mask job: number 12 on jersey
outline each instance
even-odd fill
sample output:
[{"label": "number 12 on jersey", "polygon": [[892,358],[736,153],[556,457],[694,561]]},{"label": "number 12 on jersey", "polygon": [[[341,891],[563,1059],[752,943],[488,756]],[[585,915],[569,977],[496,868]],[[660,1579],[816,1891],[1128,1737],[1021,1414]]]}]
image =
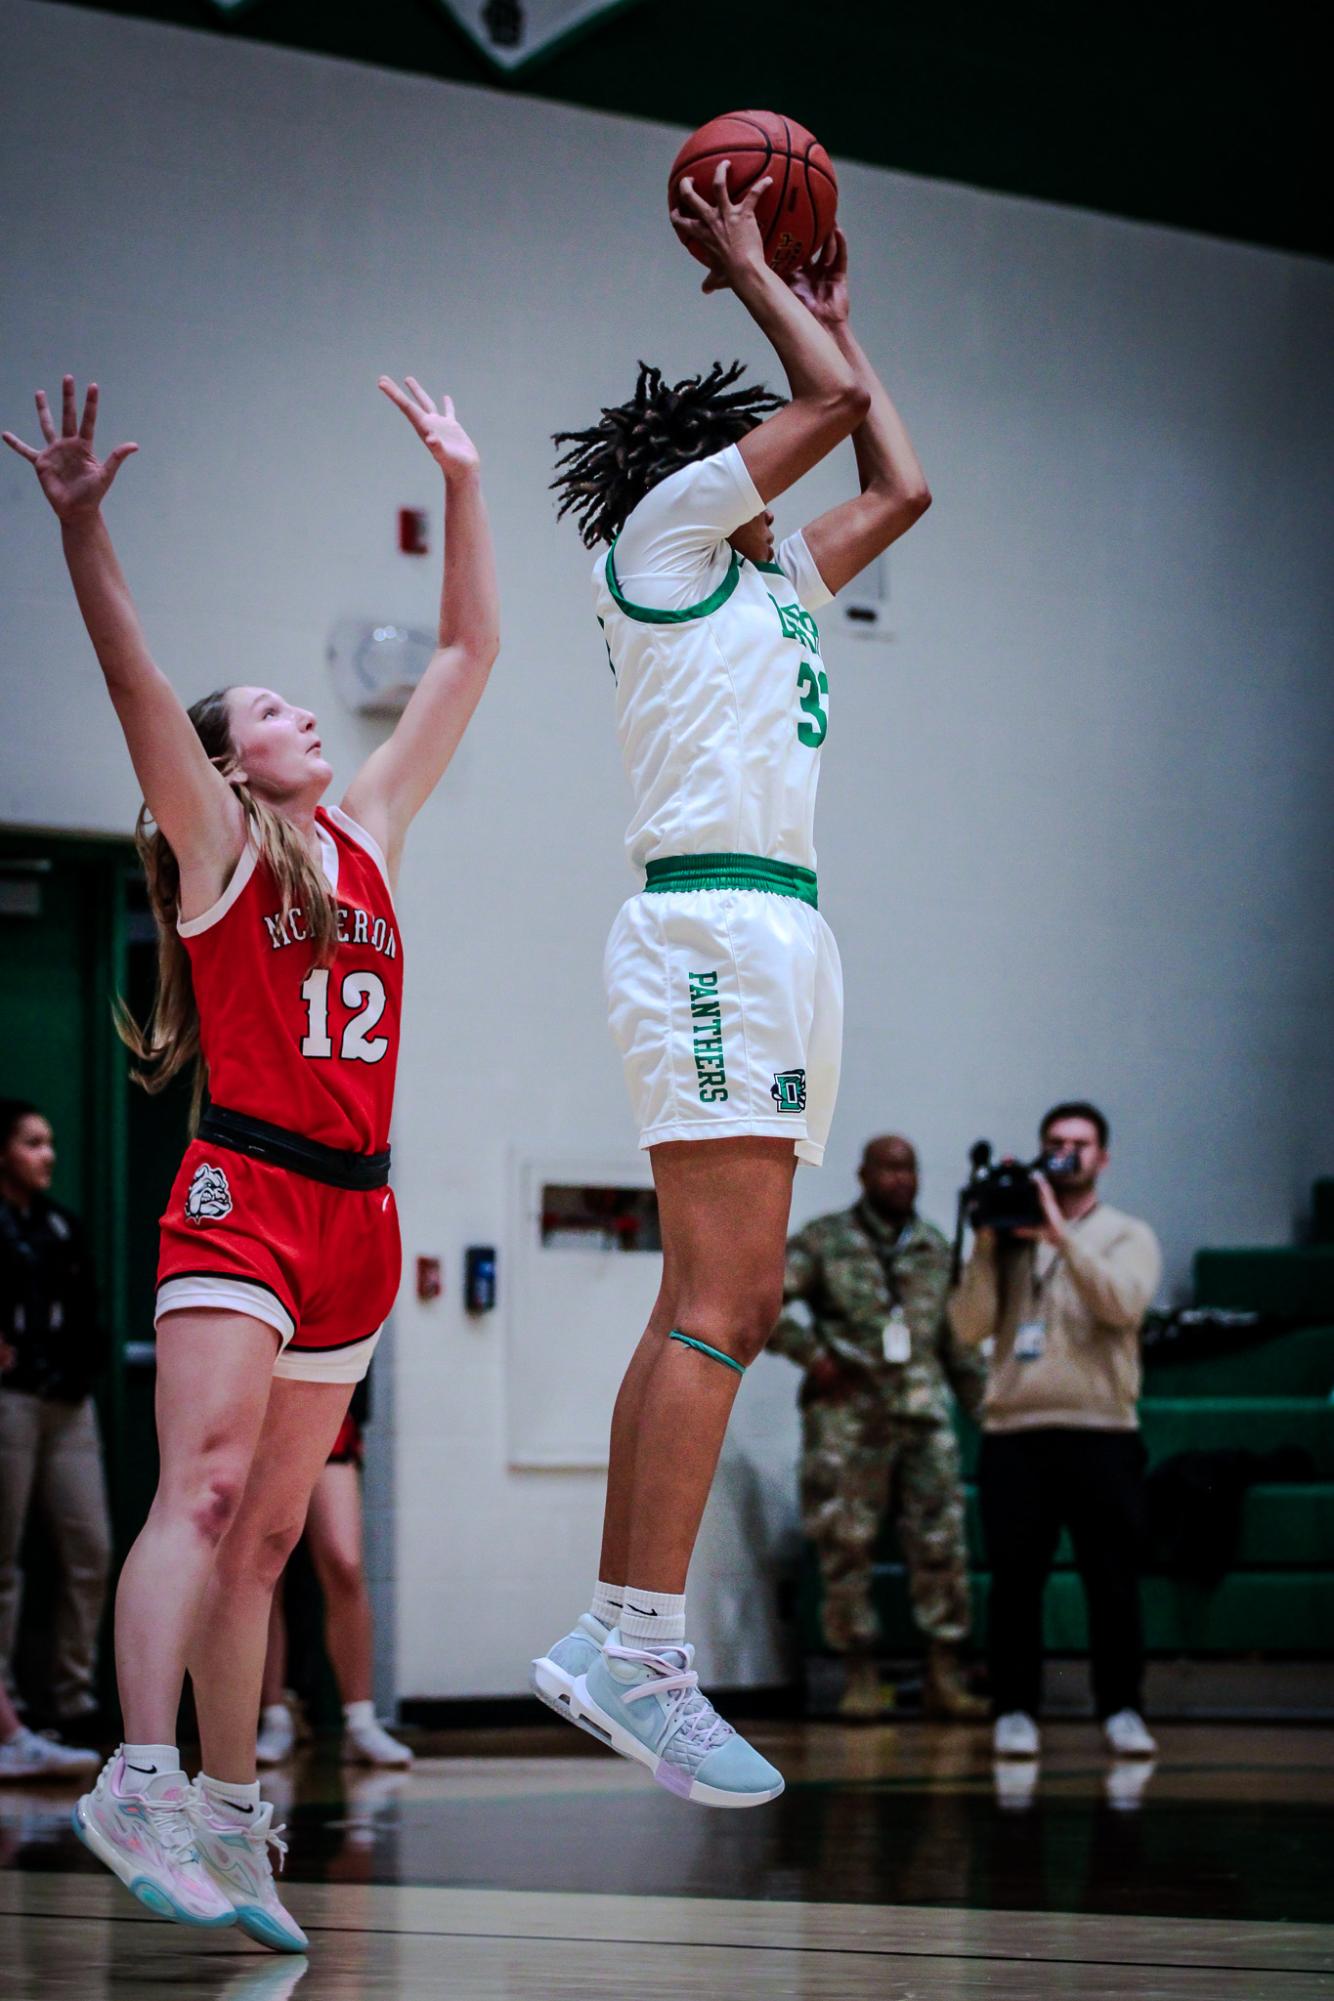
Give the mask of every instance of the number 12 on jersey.
[{"label": "number 12 on jersey", "polygon": [[[344,1025],[338,1054],[342,1059],[377,1064],[388,1052],[389,1042],[386,1036],[371,1036],[369,1032],[379,1022],[387,1001],[383,982],[375,972],[359,970],[345,973],[340,988],[342,1005],[352,1011]],[[301,990],[307,1013],[307,1030],[300,1043],[301,1055],[314,1059],[330,1059],[335,1052],[329,1030],[329,968],[316,968],[307,976]]]}]

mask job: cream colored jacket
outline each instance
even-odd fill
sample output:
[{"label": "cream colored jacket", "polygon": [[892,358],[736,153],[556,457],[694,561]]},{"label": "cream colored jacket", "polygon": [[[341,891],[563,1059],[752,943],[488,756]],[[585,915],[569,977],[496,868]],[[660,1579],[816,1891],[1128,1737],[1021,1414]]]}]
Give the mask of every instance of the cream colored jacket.
[{"label": "cream colored jacket", "polygon": [[1140,1327],[1161,1279],[1162,1257],[1156,1237],[1147,1224],[1102,1203],[1069,1226],[1067,1248],[1058,1252],[1046,1243],[1014,1242],[991,1249],[976,1245],[947,1307],[957,1338],[971,1346],[993,1340],[982,1417],[984,1430],[1000,1432],[1051,1426],[1129,1431],[1138,1428],[1137,1404],[1141,1388]]}]

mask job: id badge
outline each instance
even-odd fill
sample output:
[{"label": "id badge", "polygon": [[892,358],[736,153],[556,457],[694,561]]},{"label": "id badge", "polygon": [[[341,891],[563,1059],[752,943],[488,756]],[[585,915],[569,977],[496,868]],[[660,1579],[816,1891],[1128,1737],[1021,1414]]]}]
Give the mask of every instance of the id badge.
[{"label": "id badge", "polygon": [[1045,1323],[1040,1318],[1022,1322],[1017,1328],[1013,1348],[1014,1359],[1024,1362],[1039,1360],[1045,1351]]},{"label": "id badge", "polygon": [[911,1333],[903,1308],[895,1307],[882,1330],[882,1351],[884,1363],[902,1366],[911,1359]]}]

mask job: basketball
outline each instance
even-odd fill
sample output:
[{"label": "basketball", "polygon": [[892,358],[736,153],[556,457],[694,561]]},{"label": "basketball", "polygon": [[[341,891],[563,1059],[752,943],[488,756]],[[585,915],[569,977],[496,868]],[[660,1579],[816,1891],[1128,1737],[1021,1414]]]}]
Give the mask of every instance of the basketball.
[{"label": "basketball", "polygon": [[[769,266],[783,276],[808,263],[829,236],[836,221],[838,182],[829,154],[809,130],[788,117],[767,111],[738,111],[716,117],[692,134],[678,152],[669,174],[669,209],[679,208],[678,190],[681,179],[688,175],[698,193],[711,200],[717,168],[724,159],[730,163],[726,186],[736,201],[759,179],[769,174],[773,184],[762,194],[755,210]],[[709,262],[700,246],[679,232],[680,239],[701,263]]]}]

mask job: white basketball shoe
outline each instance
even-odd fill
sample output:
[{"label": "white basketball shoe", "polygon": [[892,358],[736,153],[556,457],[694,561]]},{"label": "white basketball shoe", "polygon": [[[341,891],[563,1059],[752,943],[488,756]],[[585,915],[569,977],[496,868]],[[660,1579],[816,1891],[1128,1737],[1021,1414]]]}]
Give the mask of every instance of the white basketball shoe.
[{"label": "white basketball shoe", "polygon": [[[152,1913],[182,1923],[207,1929],[235,1924],[237,1911],[216,1884],[201,1860],[189,1811],[191,1789],[184,1774],[128,1771],[120,1750],[104,1766],[92,1791],[79,1799],[73,1811],[73,1829],[86,1846]],[[143,1790],[132,1790],[137,1780]]]},{"label": "white basketball shoe", "polygon": [[358,1722],[345,1721],[342,1742],[342,1763],[394,1769],[407,1769],[414,1763],[414,1754],[408,1746],[391,1735],[374,1717]]},{"label": "white basketball shoe", "polygon": [[237,1924],[252,1938],[276,1951],[296,1953],[308,1950],[309,1939],[278,1898],[269,1849],[276,1851],[280,1868],[288,1846],[281,1838],[284,1829],[273,1827],[273,1803],[262,1802],[243,1815],[242,1809],[218,1801],[196,1782],[190,1790],[188,1810],[198,1854],[219,1893],[227,1899]]}]

